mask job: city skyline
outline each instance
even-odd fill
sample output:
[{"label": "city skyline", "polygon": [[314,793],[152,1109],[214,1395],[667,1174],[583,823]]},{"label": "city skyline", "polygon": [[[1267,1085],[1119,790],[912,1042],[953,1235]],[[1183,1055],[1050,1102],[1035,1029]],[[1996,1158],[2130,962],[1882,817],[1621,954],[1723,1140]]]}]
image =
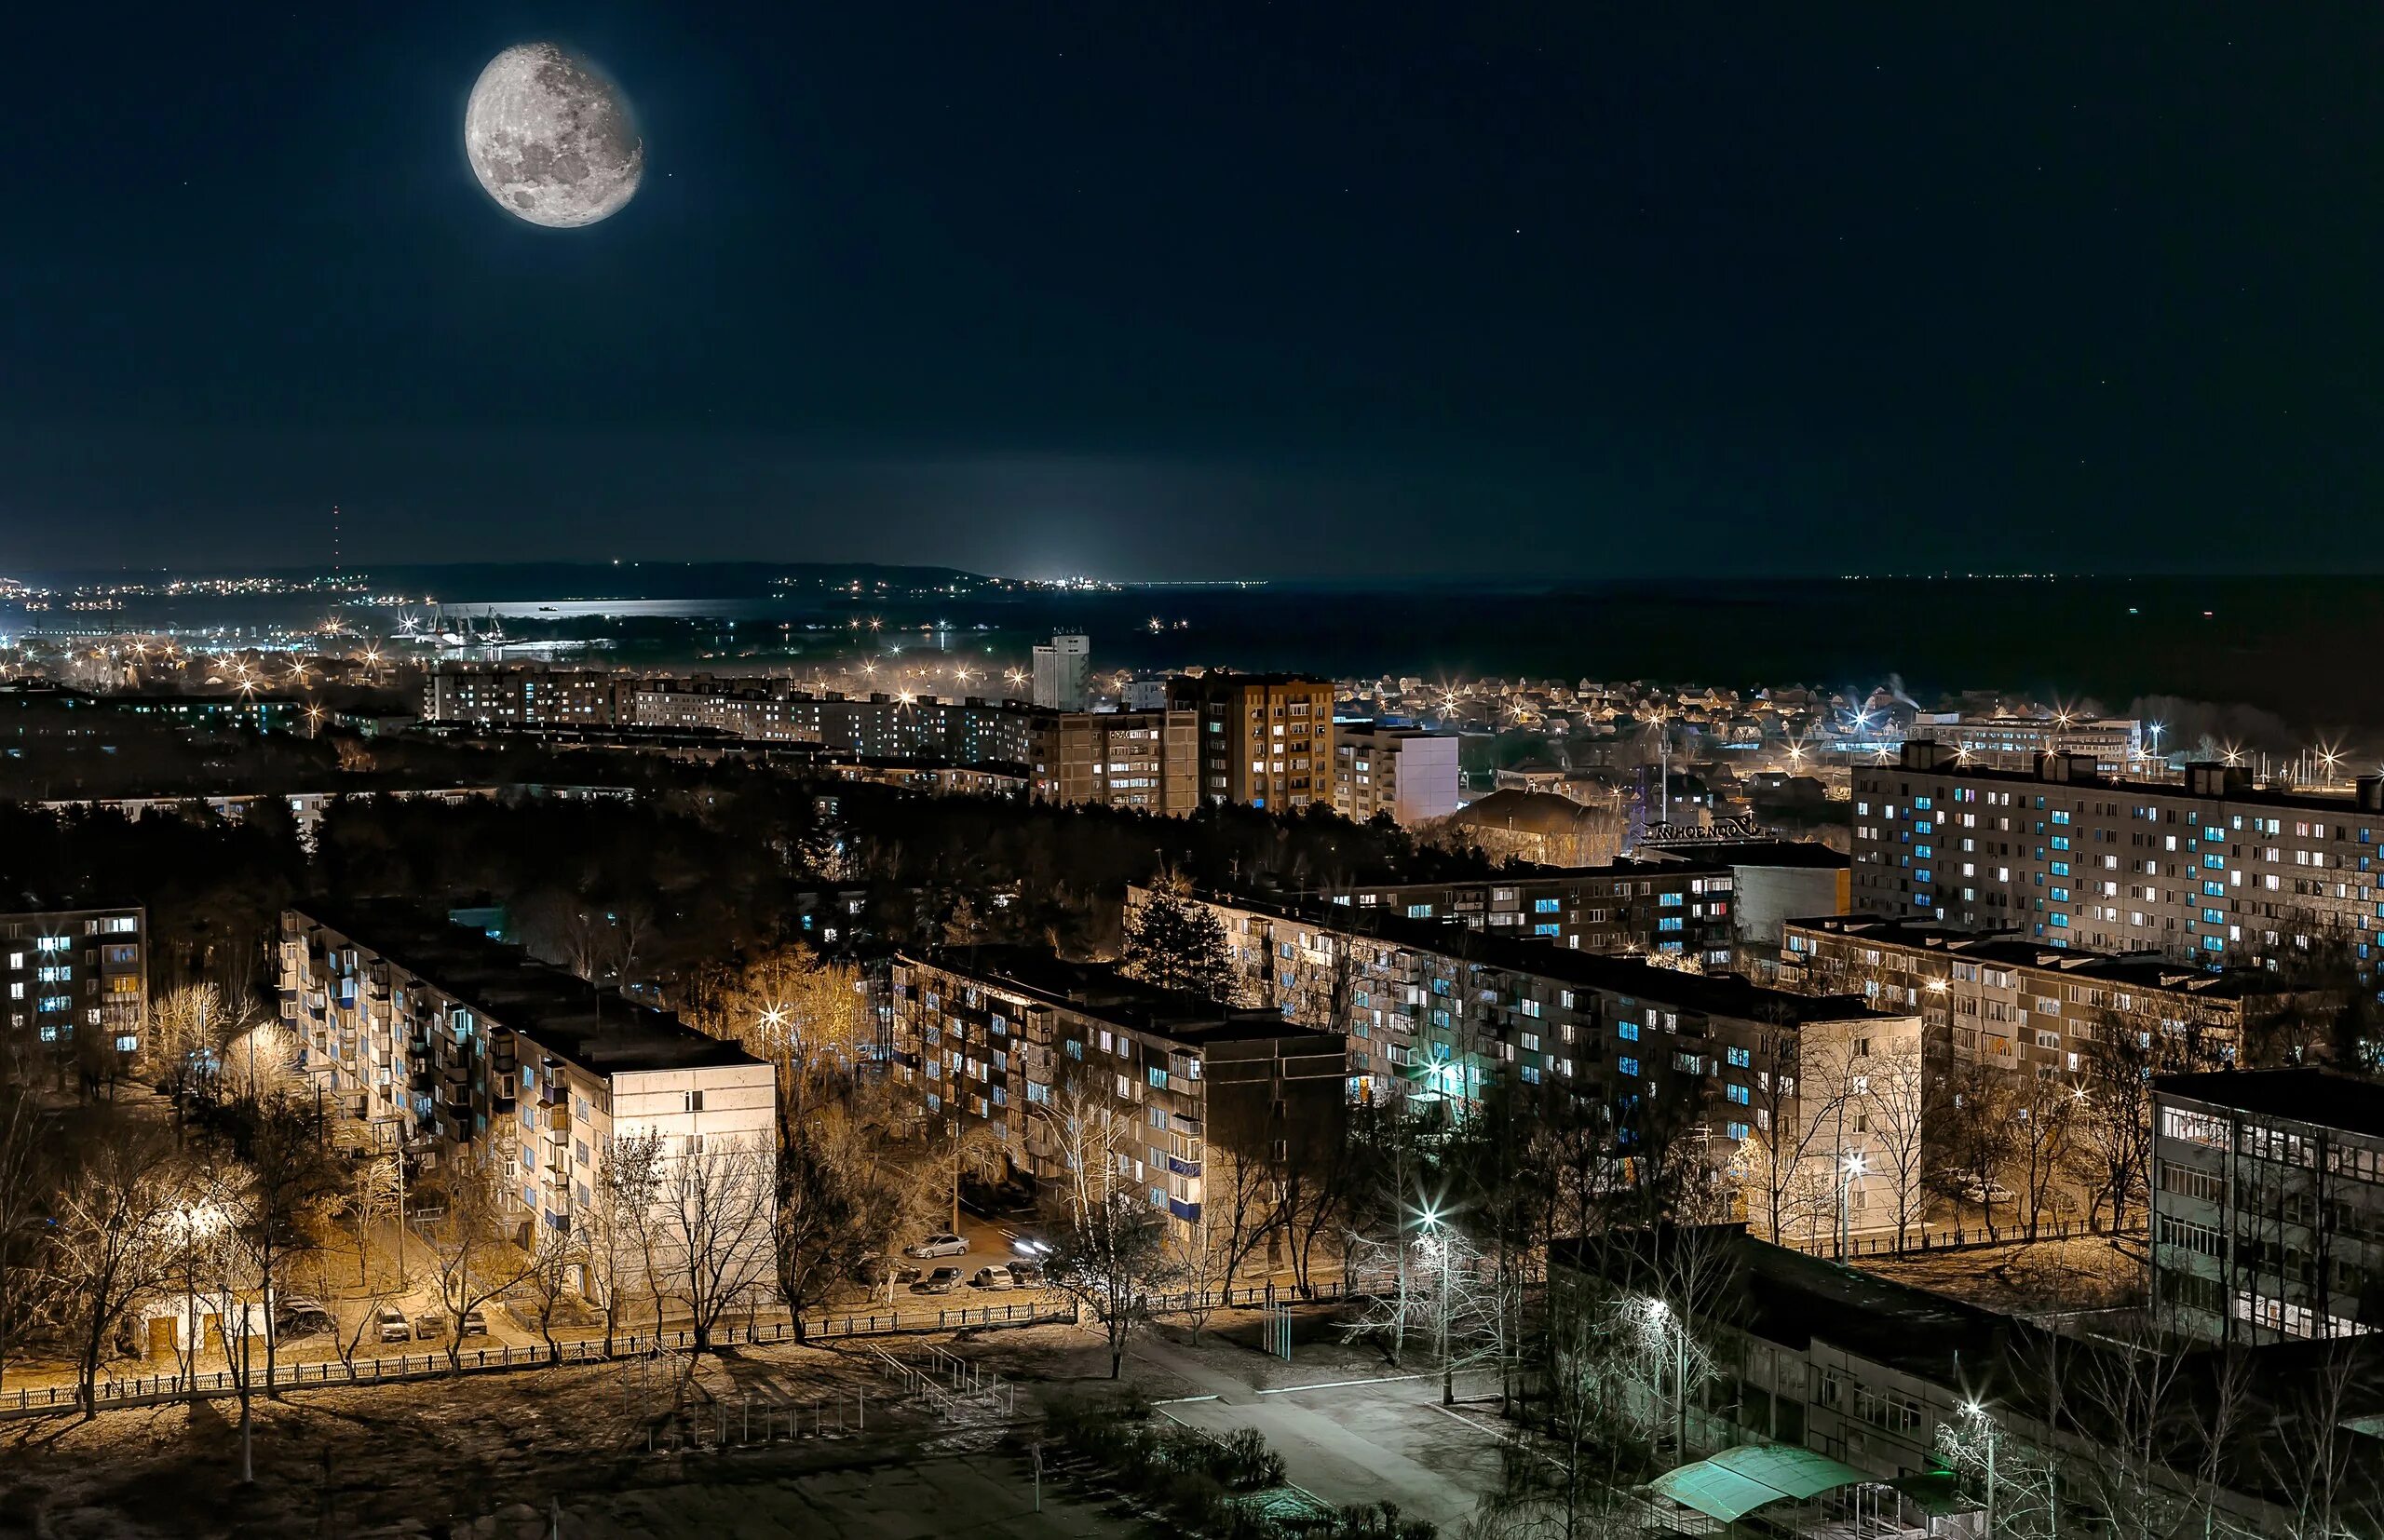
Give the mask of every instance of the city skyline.
[{"label": "city skyline", "polygon": [[[1935,571],[1962,561],[1961,531],[1984,519],[2090,571],[2215,570],[2257,529],[2262,564],[2316,567],[2368,498],[2354,445],[2374,439],[2378,317],[2357,263],[2380,234],[2345,123],[2357,123],[2375,19],[2334,13],[2292,34],[2174,16],[2152,37],[2116,16],[1753,20],[1360,14],[1121,20],[1065,9],[824,19],[529,5],[499,18],[433,6],[358,24],[157,14],[130,55],[60,16],[12,82],[36,152],[26,158],[0,407],[0,526],[36,566],[312,557],[330,505],[347,509],[346,559],[386,564],[463,541],[492,559],[535,559],[567,539],[630,559],[915,555],[989,571],[1170,572],[1195,576]],[[476,185],[460,141],[463,97],[498,49],[551,34],[609,71],[635,108],[648,159],[636,199],[596,226],[550,231],[508,221]],[[93,92],[32,62],[56,53],[107,53],[114,88]]]}]

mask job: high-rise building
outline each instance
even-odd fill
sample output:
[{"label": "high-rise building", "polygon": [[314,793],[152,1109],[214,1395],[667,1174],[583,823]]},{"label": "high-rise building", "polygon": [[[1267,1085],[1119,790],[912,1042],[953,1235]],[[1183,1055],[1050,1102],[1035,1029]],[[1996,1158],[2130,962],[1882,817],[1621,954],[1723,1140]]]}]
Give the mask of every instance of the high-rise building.
[{"label": "high-rise building", "polygon": [[1335,726],[1334,800],[1338,810],[1355,821],[1368,821],[1379,813],[1388,813],[1404,828],[1455,813],[1459,808],[1459,738],[1415,728],[1390,728],[1371,724],[1348,724]]},{"label": "high-rise building", "polygon": [[0,1052],[28,1066],[47,1063],[62,1075],[71,1069],[94,1075],[120,1069],[141,1050],[148,1006],[145,912],[138,906],[0,914],[0,1005],[8,1031],[0,1036]]},{"label": "high-rise building", "polygon": [[1334,746],[1334,687],[1328,682],[1285,674],[1246,674],[1212,671],[1199,676],[1177,676],[1170,682],[1171,705],[1199,713],[1201,792],[1207,801],[1240,803],[1270,810],[1295,811],[1312,804],[1332,803]]},{"label": "high-rise building", "polygon": [[1056,633],[1049,645],[1036,645],[1033,650],[1033,703],[1038,707],[1066,711],[1080,711],[1089,708],[1090,639],[1081,633]]},{"label": "high-rise building", "polygon": [[2361,1335],[2384,1330],[2384,1083],[2314,1067],[2165,1075],[2153,1083],[2154,1135],[2151,1191],[2154,1308],[2166,1327],[2207,1339],[2242,1344]]},{"label": "high-rise building", "polygon": [[2252,788],[2243,774],[2215,764],[2190,764],[2181,780],[2127,779],[2099,776],[2091,758],[2047,755],[2029,775],[1962,766],[1944,744],[1911,743],[1897,764],[1857,766],[1852,772],[1851,904],[1857,912],[1944,922],[1969,929],[2009,930],[2032,942],[2106,952],[2153,952],[2209,965],[2267,962],[2331,936],[2351,948],[2362,969],[2372,972],[2377,903],[2377,839],[2384,834],[2384,777],[2361,777],[2351,795]]},{"label": "high-rise building", "polygon": [[1035,712],[1035,730],[1029,765],[1036,798],[1075,805],[1087,804],[1174,815],[1190,814],[1199,804],[1196,743],[1199,720],[1189,711]]}]

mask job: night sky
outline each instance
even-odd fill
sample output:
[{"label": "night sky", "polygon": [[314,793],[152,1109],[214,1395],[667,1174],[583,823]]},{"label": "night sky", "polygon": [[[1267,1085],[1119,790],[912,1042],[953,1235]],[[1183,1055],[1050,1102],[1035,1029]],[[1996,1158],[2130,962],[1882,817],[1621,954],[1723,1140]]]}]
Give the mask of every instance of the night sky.
[{"label": "night sky", "polygon": [[[1131,577],[1808,573],[1955,566],[2108,571],[2372,569],[2384,412],[2384,7],[1722,7],[1281,5],[438,5],[54,7],[16,20],[0,71],[10,208],[0,228],[0,568],[327,563],[327,507],[344,504],[348,563],[573,557],[886,560]],[[647,151],[643,190],[616,218],[576,232],[517,223],[479,190],[461,151],[462,103],[482,64],[506,45],[565,41],[608,68],[636,104]]]}]

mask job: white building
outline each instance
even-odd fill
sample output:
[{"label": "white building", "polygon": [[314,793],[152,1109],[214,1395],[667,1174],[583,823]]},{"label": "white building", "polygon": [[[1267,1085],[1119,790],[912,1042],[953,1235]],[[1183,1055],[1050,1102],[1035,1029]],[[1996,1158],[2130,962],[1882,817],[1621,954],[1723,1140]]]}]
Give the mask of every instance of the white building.
[{"label": "white building", "polygon": [[[491,1172],[524,1242],[540,1230],[576,1231],[598,1200],[598,1176],[607,1147],[624,1134],[660,1134],[665,1188],[685,1161],[744,1148],[773,1160],[777,1144],[774,1066],[667,1013],[623,1000],[469,929],[400,905],[369,904],[343,912],[284,911],[278,952],[282,1019],[300,1042],[303,1070],[321,1087],[326,1114],[353,1121],[368,1148],[403,1149],[423,1172],[467,1161]],[[761,1225],[752,1255],[726,1270],[734,1276],[767,1277],[769,1225]]]},{"label": "white building", "polygon": [[1459,805],[1459,738],[1414,728],[1390,728],[1370,725],[1336,726],[1334,798],[1338,811],[1361,823],[1385,811],[1404,828],[1456,813]]},{"label": "white building", "polygon": [[1079,711],[1089,709],[1090,640],[1081,633],[1056,633],[1049,645],[1036,645],[1033,651],[1033,702],[1036,706],[1068,711]]}]

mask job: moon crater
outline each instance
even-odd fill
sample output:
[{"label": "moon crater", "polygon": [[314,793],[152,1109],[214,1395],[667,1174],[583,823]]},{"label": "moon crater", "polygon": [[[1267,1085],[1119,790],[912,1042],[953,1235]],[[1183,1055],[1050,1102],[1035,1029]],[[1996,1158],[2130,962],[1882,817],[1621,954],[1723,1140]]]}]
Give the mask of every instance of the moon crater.
[{"label": "moon crater", "polygon": [[598,223],[626,206],[641,183],[643,148],[627,100],[616,86],[588,60],[551,42],[509,47],[488,63],[473,87],[466,112],[465,139],[468,159],[481,184],[501,208],[532,223],[566,229]]}]

